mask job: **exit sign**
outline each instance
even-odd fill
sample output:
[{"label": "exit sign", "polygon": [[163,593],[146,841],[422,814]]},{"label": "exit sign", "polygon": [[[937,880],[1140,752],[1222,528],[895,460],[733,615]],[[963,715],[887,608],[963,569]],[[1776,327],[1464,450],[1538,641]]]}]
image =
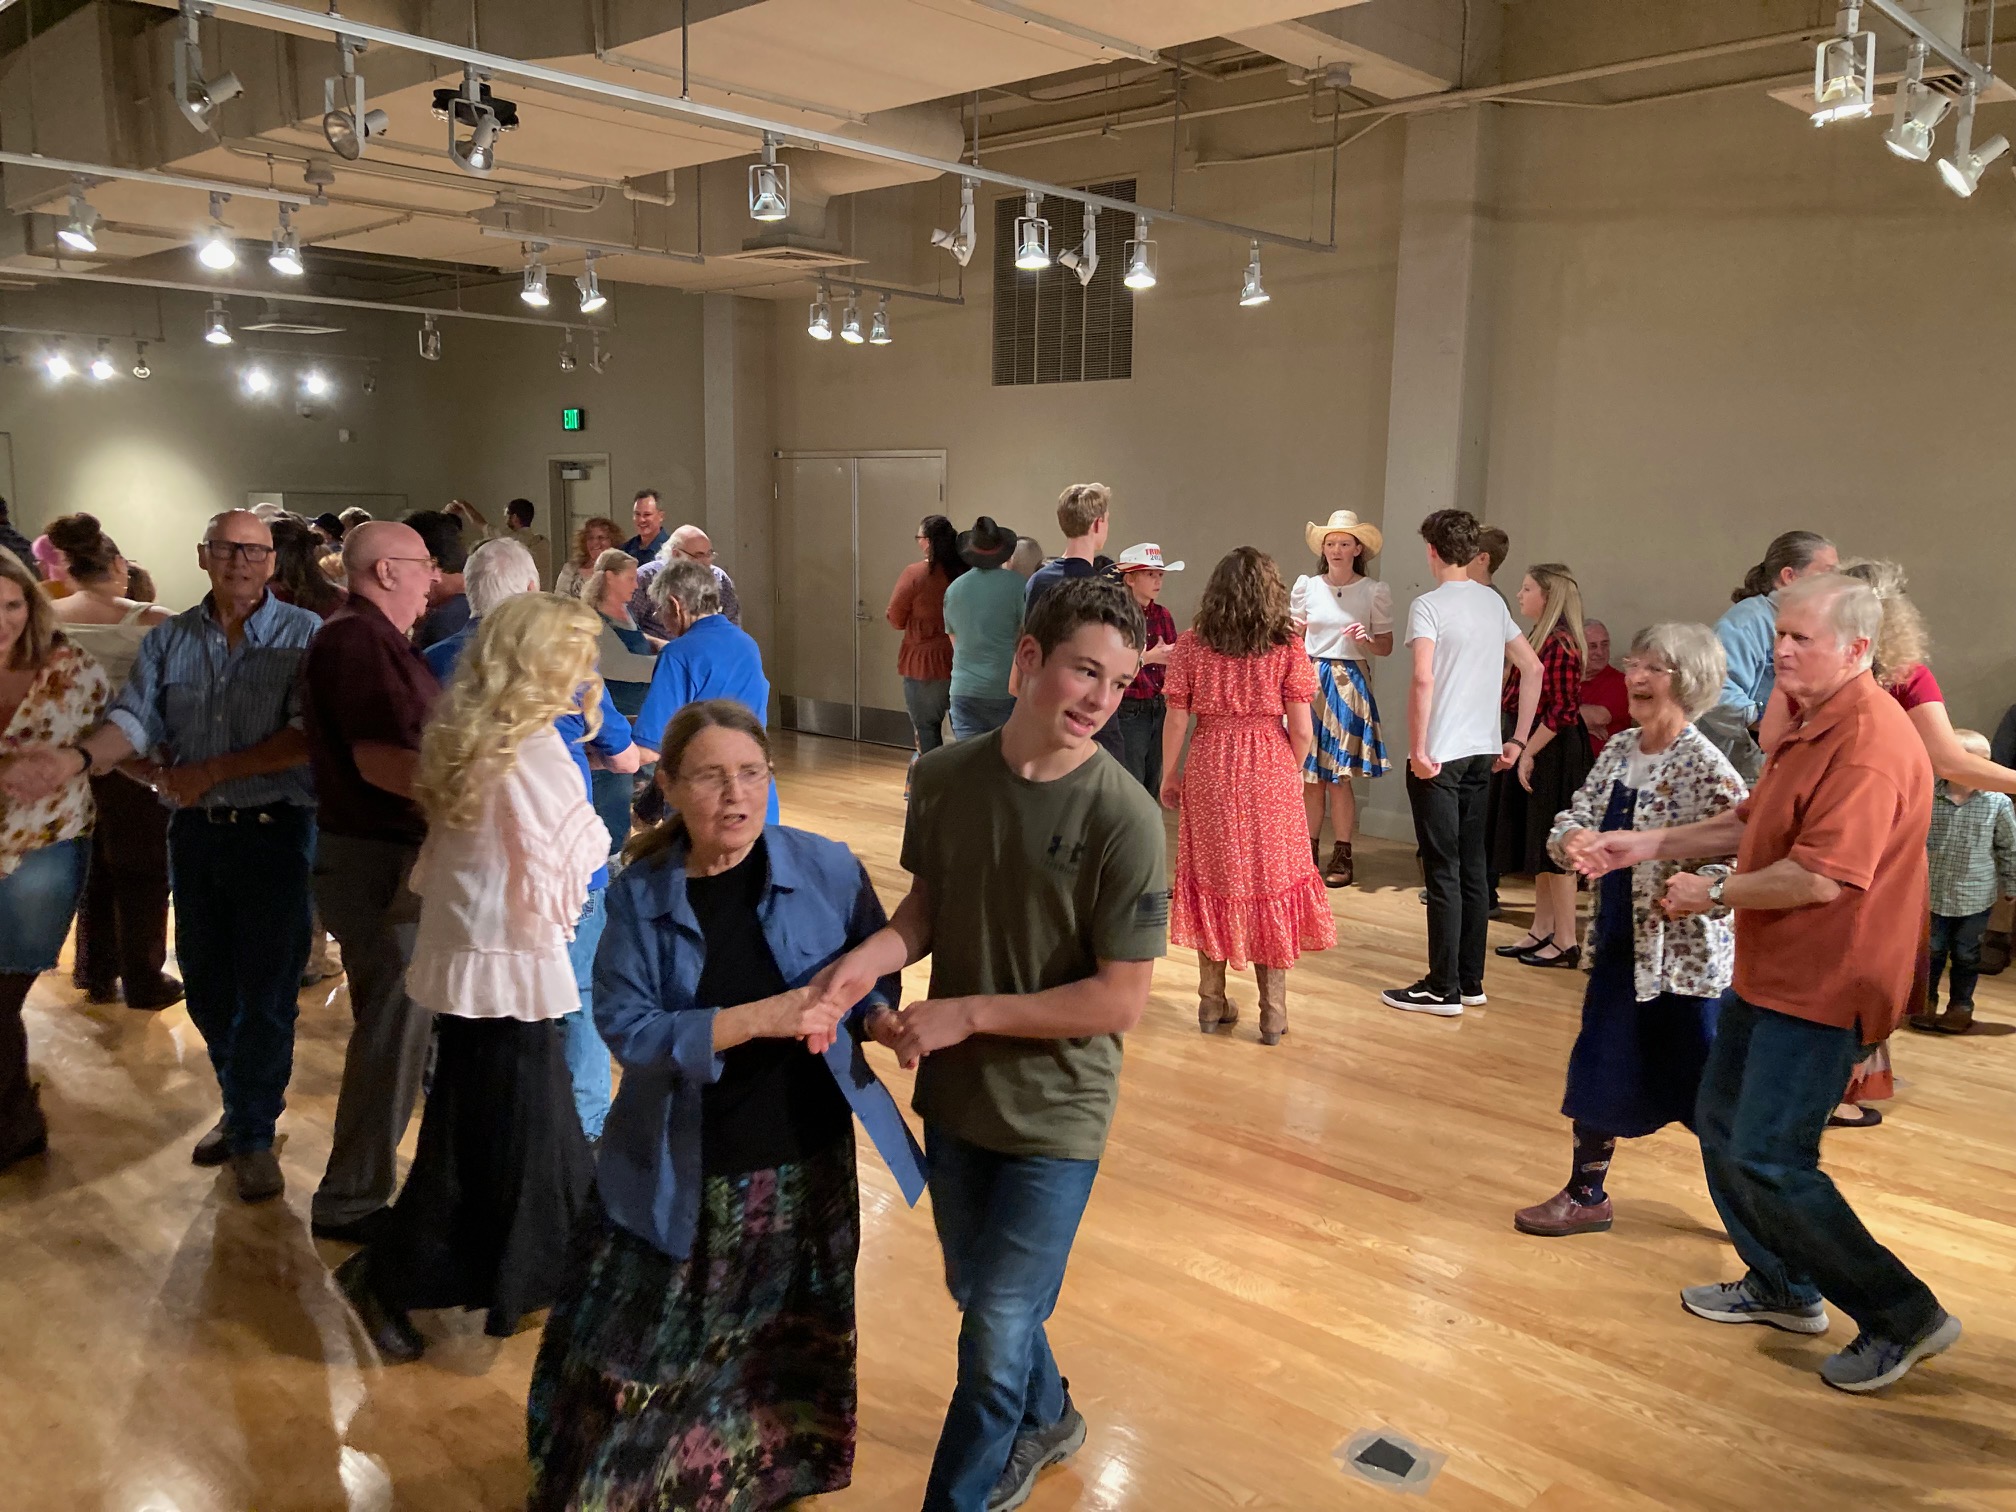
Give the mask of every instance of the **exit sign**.
[{"label": "exit sign", "polygon": [[579,432],[585,430],[585,409],[578,407],[567,407],[562,409],[562,429],[567,432]]}]

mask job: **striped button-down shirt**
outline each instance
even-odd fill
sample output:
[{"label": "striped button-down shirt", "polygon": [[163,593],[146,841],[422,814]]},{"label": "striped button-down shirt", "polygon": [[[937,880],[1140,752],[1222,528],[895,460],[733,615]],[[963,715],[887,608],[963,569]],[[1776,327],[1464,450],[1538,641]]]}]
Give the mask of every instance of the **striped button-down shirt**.
[{"label": "striped button-down shirt", "polygon": [[[322,622],[312,612],[282,602],[269,594],[245,622],[239,643],[233,648],[212,613],[211,597],[154,628],[142,641],[132,675],[106,716],[140,753],[167,765],[187,765],[248,749],[301,722],[298,674],[307,645]],[[313,808],[316,799],[306,760],[299,767],[222,782],[204,794],[199,807],[253,807],[282,802]]]}]

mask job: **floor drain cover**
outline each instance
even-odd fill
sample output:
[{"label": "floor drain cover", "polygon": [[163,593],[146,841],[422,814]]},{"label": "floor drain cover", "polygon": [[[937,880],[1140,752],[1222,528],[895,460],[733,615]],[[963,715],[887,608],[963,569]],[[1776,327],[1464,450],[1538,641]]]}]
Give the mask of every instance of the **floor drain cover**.
[{"label": "floor drain cover", "polygon": [[1354,1434],[1332,1453],[1346,1474],[1388,1489],[1410,1494],[1423,1494],[1445,1462],[1446,1456],[1423,1447],[1390,1430],[1370,1429]]}]

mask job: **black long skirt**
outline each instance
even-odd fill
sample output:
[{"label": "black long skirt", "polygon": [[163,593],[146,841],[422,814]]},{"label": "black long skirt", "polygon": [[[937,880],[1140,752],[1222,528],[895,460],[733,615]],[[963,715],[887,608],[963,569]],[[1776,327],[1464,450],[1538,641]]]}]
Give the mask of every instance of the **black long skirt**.
[{"label": "black long skirt", "polygon": [[382,1239],[370,1246],[371,1285],[388,1306],[404,1309],[458,1307],[490,1310],[489,1332],[507,1334],[523,1315],[551,1305],[565,1276],[570,1235],[591,1200],[594,1162],[575,1109],[560,1020],[475,1019],[442,1014],[437,1021],[437,1061],[422,1118],[415,1160]]},{"label": "black long skirt", "polygon": [[[1488,808],[1490,872],[1494,875],[1535,876],[1564,870],[1548,855],[1546,842],[1556,817],[1569,807],[1593,765],[1586,728],[1579,717],[1557,732],[1534,759],[1530,794],[1518,781],[1516,768],[1492,775]],[[1508,741],[1515,716],[1507,715],[1504,720]]]}]

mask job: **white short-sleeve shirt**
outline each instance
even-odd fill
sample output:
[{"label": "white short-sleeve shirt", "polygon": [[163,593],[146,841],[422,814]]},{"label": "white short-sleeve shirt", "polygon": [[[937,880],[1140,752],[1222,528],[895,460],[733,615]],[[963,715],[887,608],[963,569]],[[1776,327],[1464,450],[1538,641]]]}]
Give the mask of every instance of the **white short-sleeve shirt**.
[{"label": "white short-sleeve shirt", "polygon": [[1434,643],[1434,688],[1425,747],[1428,759],[1442,763],[1479,755],[1497,755],[1502,749],[1500,702],[1505,644],[1520,635],[1501,596],[1492,588],[1465,579],[1444,583],[1411,603],[1405,643],[1427,640]]},{"label": "white short-sleeve shirt", "polygon": [[1298,577],[1291,592],[1291,615],[1306,623],[1305,650],[1315,660],[1369,660],[1368,647],[1350,639],[1344,633],[1347,626],[1360,623],[1371,636],[1388,633],[1394,629],[1391,593],[1387,583],[1362,577],[1347,586],[1339,588],[1320,576]]}]

